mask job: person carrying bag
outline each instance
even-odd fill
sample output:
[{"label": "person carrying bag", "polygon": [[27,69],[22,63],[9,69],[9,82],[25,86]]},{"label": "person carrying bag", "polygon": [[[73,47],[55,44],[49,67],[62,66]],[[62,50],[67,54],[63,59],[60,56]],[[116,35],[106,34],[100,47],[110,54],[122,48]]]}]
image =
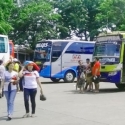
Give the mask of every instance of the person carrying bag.
[{"label": "person carrying bag", "polygon": [[[37,84],[38,84],[40,88],[40,92],[41,94],[40,96],[45,99],[45,96],[43,94],[41,83],[39,79],[39,75],[37,70],[35,70],[34,63],[35,62],[29,61],[28,61],[24,63],[25,67],[23,67],[21,71],[19,73],[19,77],[23,77],[24,81],[23,80],[24,95],[24,101],[26,113],[23,117],[24,118],[28,117],[30,116],[29,111],[30,113],[29,108],[29,98],[30,96],[31,104],[32,111],[31,113],[31,117],[34,117],[35,113],[36,105],[35,99],[37,92]],[[25,72],[24,70],[25,68]]]}]

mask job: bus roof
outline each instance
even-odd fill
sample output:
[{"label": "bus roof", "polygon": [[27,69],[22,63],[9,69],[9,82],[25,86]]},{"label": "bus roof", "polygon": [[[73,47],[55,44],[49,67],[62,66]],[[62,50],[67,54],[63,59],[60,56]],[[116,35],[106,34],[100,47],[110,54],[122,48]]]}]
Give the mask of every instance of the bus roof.
[{"label": "bus roof", "polygon": [[97,37],[106,36],[110,36],[115,35],[113,36],[118,35],[123,35],[124,36],[125,35],[125,31],[115,31],[108,33],[104,32],[99,34]]},{"label": "bus roof", "polygon": [[0,37],[7,37],[9,36],[5,35],[0,34]]},{"label": "bus roof", "polygon": [[57,40],[51,39],[53,40],[42,40],[38,42],[48,42],[46,41],[51,42],[49,41],[54,42],[68,42],[66,41],[71,42],[75,42],[73,41],[77,42],[81,42],[84,43],[82,42],[87,43],[89,42],[90,43],[95,43],[95,41],[86,41],[82,40],[84,41],[80,40],[67,40],[55,39]]}]

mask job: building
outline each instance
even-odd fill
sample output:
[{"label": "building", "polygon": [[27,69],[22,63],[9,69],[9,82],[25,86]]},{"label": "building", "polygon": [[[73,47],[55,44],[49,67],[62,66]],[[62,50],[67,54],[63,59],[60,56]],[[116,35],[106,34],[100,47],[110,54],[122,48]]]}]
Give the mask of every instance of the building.
[{"label": "building", "polygon": [[14,49],[15,53],[15,58],[19,59],[21,62],[22,63],[26,60],[33,60],[34,52],[33,50],[28,47],[26,47],[23,45],[15,45]]}]

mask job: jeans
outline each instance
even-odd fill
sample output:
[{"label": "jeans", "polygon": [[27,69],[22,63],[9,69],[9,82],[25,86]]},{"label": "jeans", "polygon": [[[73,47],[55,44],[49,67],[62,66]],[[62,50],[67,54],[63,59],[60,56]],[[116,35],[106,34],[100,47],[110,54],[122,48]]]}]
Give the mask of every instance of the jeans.
[{"label": "jeans", "polygon": [[11,92],[5,91],[4,92],[7,102],[7,111],[9,116],[11,116],[13,114],[14,106],[14,102],[17,91],[18,90],[11,90]]},{"label": "jeans", "polygon": [[21,91],[23,91],[23,82],[24,78],[22,76],[19,81],[20,92]]},{"label": "jeans", "polygon": [[35,97],[36,97],[37,89],[30,89],[24,88],[24,101],[26,112],[27,113],[29,113],[29,96],[30,98],[32,110],[32,114],[35,114],[35,110],[36,106]]},{"label": "jeans", "polygon": [[2,94],[2,81],[0,79],[0,94]]}]

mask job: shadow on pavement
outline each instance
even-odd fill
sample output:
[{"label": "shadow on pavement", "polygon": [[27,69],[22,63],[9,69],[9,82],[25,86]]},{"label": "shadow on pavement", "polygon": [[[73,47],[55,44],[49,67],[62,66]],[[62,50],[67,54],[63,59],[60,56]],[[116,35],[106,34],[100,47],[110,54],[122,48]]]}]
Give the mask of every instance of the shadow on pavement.
[{"label": "shadow on pavement", "polygon": [[125,92],[125,90],[120,90],[116,88],[103,88],[105,89],[100,89],[100,92],[99,93],[89,92],[88,91],[83,93],[80,93],[78,88],[78,90],[77,90],[73,89],[75,90],[63,91],[66,92],[74,94],[103,94],[116,93]]},{"label": "shadow on pavement", "polygon": [[2,116],[1,118],[0,116],[0,121],[5,120],[7,120],[7,117],[6,116]]},{"label": "shadow on pavement", "polygon": [[[41,82],[42,84],[68,84],[62,81],[61,82]],[[69,83],[68,83],[69,84]],[[72,84],[72,83],[71,83]]]},{"label": "shadow on pavement", "polygon": [[[2,116],[1,118],[0,116],[0,121],[5,120],[5,121],[9,121],[7,118],[7,116]],[[13,117],[12,120],[16,120],[14,119],[18,120],[16,119],[22,119],[22,117]]]},{"label": "shadow on pavement", "polygon": [[114,93],[125,92],[125,90],[120,90],[117,88],[108,88],[104,89],[100,89],[100,90],[99,94],[104,93]]}]

